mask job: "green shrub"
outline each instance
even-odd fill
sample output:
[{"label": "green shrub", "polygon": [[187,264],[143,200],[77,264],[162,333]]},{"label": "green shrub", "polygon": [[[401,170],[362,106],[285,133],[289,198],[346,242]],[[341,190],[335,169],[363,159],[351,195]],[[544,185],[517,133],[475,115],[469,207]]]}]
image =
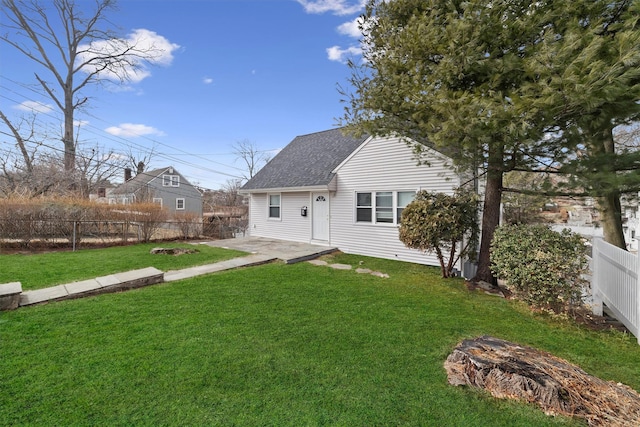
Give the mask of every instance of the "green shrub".
[{"label": "green shrub", "polygon": [[537,308],[549,309],[557,313],[569,312],[582,305],[584,287],[588,284],[584,278],[588,265],[585,253],[585,245],[582,237],[565,229],[560,234],[543,225],[512,225],[498,228],[495,232],[492,243],[491,252],[492,272],[500,279],[504,280],[507,288],[518,298]]},{"label": "green shrub", "polygon": [[[474,249],[477,232],[477,210],[478,200],[476,195],[469,191],[458,189],[452,196],[443,193],[420,191],[412,202],[408,204],[402,213],[399,231],[399,239],[408,247],[426,252],[431,251],[435,252],[440,263],[443,278],[452,277],[455,263],[463,256],[467,255],[470,249]],[[465,244],[456,257],[458,245],[466,239]]]}]

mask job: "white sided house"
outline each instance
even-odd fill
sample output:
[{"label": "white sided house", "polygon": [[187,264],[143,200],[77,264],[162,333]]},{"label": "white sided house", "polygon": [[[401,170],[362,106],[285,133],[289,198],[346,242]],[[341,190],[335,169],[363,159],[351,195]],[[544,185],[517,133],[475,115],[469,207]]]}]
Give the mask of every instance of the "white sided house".
[{"label": "white sided house", "polygon": [[344,135],[340,128],[297,137],[278,154],[241,188],[241,193],[248,194],[250,199],[249,220],[249,235],[253,236],[333,246],[346,253],[406,261],[436,266],[440,264],[434,254],[427,254],[405,247],[397,236],[401,210],[412,201],[417,191],[424,190],[450,193],[461,184],[461,178],[448,166],[450,159],[431,148],[425,148],[428,164],[418,165],[412,149],[401,138],[362,137],[357,139]]}]

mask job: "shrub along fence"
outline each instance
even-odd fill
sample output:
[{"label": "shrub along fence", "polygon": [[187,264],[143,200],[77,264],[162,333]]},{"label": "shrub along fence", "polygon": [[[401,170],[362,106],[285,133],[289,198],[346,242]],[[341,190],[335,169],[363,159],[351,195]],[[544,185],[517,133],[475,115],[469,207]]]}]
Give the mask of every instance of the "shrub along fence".
[{"label": "shrub along fence", "polygon": [[144,202],[127,205],[114,205],[92,202],[87,200],[62,198],[43,198],[41,199],[3,199],[0,205],[0,249],[24,249],[71,248],[112,245],[134,242],[144,242],[175,239],[190,239],[204,237],[215,239],[233,237],[235,230],[242,227],[241,223],[212,223],[208,217],[204,222],[202,216],[191,213],[181,213],[170,215],[157,204]]},{"label": "shrub along fence", "polygon": [[74,250],[84,246],[99,246],[123,244],[134,242],[144,242],[180,239],[191,239],[201,237],[203,228],[201,220],[193,218],[157,221],[151,220],[83,220],[41,217],[37,218],[6,219],[0,221],[0,248],[38,249],[51,248],[69,248]]},{"label": "shrub along fence", "polygon": [[593,312],[597,315],[603,315],[603,302],[617,319],[623,323],[632,334],[636,336],[640,345],[640,256],[630,253],[612,245],[599,238],[593,238],[593,272],[592,276]]}]

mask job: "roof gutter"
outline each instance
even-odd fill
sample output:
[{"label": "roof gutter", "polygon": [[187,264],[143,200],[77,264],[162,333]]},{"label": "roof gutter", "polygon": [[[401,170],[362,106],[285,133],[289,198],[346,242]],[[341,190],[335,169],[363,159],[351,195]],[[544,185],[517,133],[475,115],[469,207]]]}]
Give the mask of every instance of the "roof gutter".
[{"label": "roof gutter", "polygon": [[330,191],[334,190],[331,184],[325,185],[310,186],[288,187],[259,188],[257,189],[241,189],[237,192],[242,195],[246,195],[264,193],[284,193],[301,192],[324,191]]}]

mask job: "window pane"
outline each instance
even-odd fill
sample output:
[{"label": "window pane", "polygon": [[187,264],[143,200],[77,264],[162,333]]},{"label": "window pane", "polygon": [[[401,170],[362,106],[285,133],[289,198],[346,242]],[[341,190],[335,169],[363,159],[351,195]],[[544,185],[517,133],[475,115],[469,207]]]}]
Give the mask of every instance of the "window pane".
[{"label": "window pane", "polygon": [[393,209],[391,208],[376,208],[376,222],[383,223],[393,223]]},{"label": "window pane", "polygon": [[279,206],[280,204],[280,195],[270,195],[269,198],[269,205],[272,206]]},{"label": "window pane", "polygon": [[380,192],[376,193],[376,206],[379,207],[391,208],[393,205],[393,193],[391,192]]},{"label": "window pane", "polygon": [[416,192],[398,192],[397,220],[398,224],[401,222],[401,216],[402,212],[407,205],[412,202],[415,198]]},{"label": "window pane", "polygon": [[357,206],[361,206],[365,207],[368,206],[372,206],[372,200],[371,193],[357,193]]},{"label": "window pane", "polygon": [[359,222],[371,222],[372,220],[372,209],[370,208],[357,208],[356,217],[356,221]]},{"label": "window pane", "polygon": [[269,217],[272,218],[280,218],[280,208],[278,207],[270,207],[269,210]]},{"label": "window pane", "polygon": [[414,200],[416,193],[412,191],[413,192],[398,192],[398,207],[405,207],[411,202]]},{"label": "window pane", "polygon": [[381,223],[393,223],[393,192],[377,192],[376,195],[376,222]]}]

